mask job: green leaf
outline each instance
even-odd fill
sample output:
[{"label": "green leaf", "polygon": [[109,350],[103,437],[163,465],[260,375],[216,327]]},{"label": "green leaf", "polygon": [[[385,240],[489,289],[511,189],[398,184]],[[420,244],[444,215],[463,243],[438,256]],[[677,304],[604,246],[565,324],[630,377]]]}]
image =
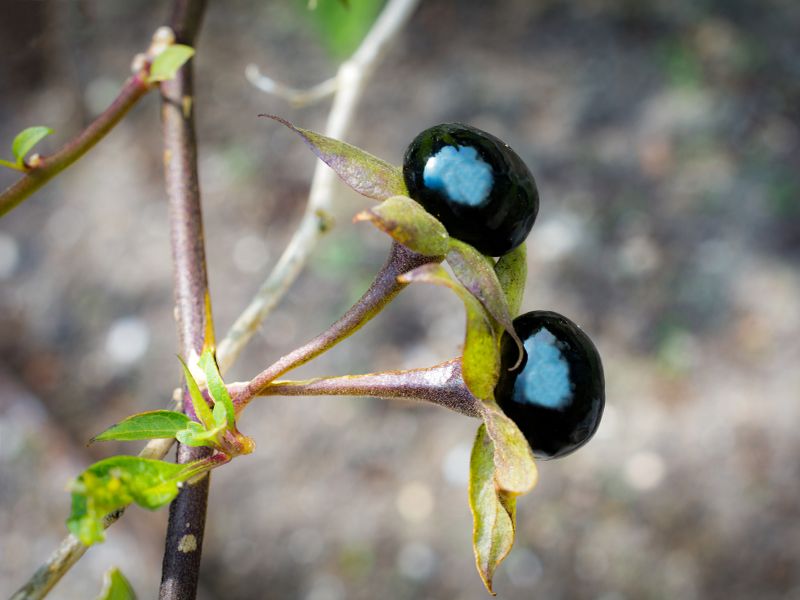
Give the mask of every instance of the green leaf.
[{"label": "green leaf", "polygon": [[312,131],[299,128],[287,121],[274,115],[263,114],[259,116],[273,119],[299,134],[319,158],[334,170],[345,183],[357,192],[367,197],[382,201],[395,196],[408,196],[401,169],[390,164],[352,145],[322,135]]},{"label": "green leaf", "polygon": [[527,259],[526,244],[522,243],[512,251],[499,258],[494,268],[501,286],[505,294],[510,313],[512,318],[519,314],[525,288],[527,276]]},{"label": "green leaf", "polygon": [[464,304],[467,316],[466,331],[462,359],[462,374],[465,382],[469,389],[477,398],[485,400],[492,398],[499,374],[500,360],[498,341],[495,335],[492,319],[478,300],[460,284],[452,279],[440,264],[426,264],[400,276],[397,280],[407,283],[420,282],[431,283],[448,287],[457,294]]},{"label": "green leaf", "polygon": [[227,428],[233,430],[235,426],[235,411],[232,401],[218,369],[213,350],[208,349],[203,352],[198,364],[205,374],[210,394],[215,403],[215,410],[213,416],[215,424],[219,426],[216,407],[219,403],[224,407],[227,424]]},{"label": "green leaf", "polygon": [[505,329],[518,346],[518,360],[510,369],[516,368],[524,355],[523,346],[513,327],[512,318],[503,289],[494,270],[494,263],[470,245],[455,239],[451,238],[449,244],[449,250],[446,256],[447,261],[457,278],[473,296],[477,298],[491,316]]},{"label": "green leaf", "polygon": [[67,522],[68,529],[87,546],[104,539],[103,521],[105,516],[134,502],[147,509],[154,510],[168,503],[178,494],[179,484],[210,468],[209,464],[197,461],[185,465],[131,456],[115,456],[95,463],[69,484],[69,488],[72,493],[72,510]]},{"label": "green leaf", "polygon": [[44,126],[34,126],[25,129],[14,138],[12,145],[12,151],[19,167],[23,166],[25,157],[33,148],[37,144],[45,137],[53,133],[53,130]]},{"label": "green leaf", "polygon": [[208,405],[198,385],[185,362],[179,357],[184,373],[187,385],[195,412],[201,423],[209,430],[214,429],[215,423],[211,408]]},{"label": "green leaf", "polygon": [[104,582],[102,591],[96,600],[136,600],[136,596],[132,587],[128,581],[117,567],[111,567],[104,575]]},{"label": "green leaf", "polygon": [[355,221],[371,221],[375,226],[389,235],[396,241],[415,252],[427,256],[443,256],[447,253],[449,236],[444,226],[438,220],[415,201],[405,196],[393,196],[375,207],[362,212],[355,216]]},{"label": "green leaf", "polygon": [[530,446],[522,433],[514,422],[504,414],[496,402],[485,403],[483,410],[483,417],[486,428],[494,446],[495,483],[499,490],[515,495],[521,495],[530,492],[538,481],[538,472]]},{"label": "green leaf", "polygon": [[185,428],[190,420],[187,416],[179,412],[164,410],[156,410],[133,415],[110,427],[90,440],[90,443],[96,441],[120,440],[125,441],[142,440],[174,437],[177,432]]},{"label": "green leaf", "polygon": [[223,429],[227,428],[228,422],[228,412],[226,406],[221,402],[216,402],[212,411],[216,429],[217,428],[221,428]]},{"label": "green leaf", "polygon": [[[218,448],[217,436],[224,428],[224,420],[222,426],[210,430],[206,430],[203,425],[194,421],[188,421],[186,429],[176,432],[175,436],[178,442],[185,445],[195,447],[205,446],[207,447]],[[226,418],[223,411],[223,419]]]},{"label": "green leaf", "polygon": [[173,44],[156,56],[151,65],[150,72],[148,79],[149,84],[173,79],[181,67],[195,54],[195,50],[190,46],[179,44]]},{"label": "green leaf", "polygon": [[496,595],[491,586],[495,570],[508,554],[513,546],[515,534],[515,497],[497,492],[494,477],[494,447],[491,439],[487,434],[485,425],[481,425],[478,430],[472,451],[470,465],[469,502],[473,518],[473,548],[478,572],[487,589],[492,595]]}]

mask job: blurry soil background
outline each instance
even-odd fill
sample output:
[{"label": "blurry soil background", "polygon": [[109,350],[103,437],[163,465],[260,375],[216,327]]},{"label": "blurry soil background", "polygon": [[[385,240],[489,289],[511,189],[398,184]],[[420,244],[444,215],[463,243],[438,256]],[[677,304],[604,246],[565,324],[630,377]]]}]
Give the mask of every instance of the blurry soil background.
[{"label": "blurry soil background", "polygon": [[[573,456],[540,464],[540,485],[519,503],[517,544],[495,579],[500,597],[510,599],[800,599],[800,146],[800,7],[795,0],[553,1],[426,0],[389,52],[370,84],[348,139],[395,164],[416,132],[442,121],[463,121],[492,132],[514,147],[538,177],[541,211],[529,241],[530,276],[524,309],[557,309],[582,325],[600,348],[607,376],[607,412],[595,440]],[[0,222],[0,596],[12,594],[63,537],[70,503],[65,484],[91,462],[138,445],[84,445],[89,437],[130,413],[164,407],[179,380],[157,94],[151,94],[95,150]],[[257,400],[243,415],[240,428],[257,440],[257,452],[213,473],[200,599],[486,599],[474,567],[466,487],[468,456],[477,422],[431,407],[356,398]],[[303,88],[333,75],[337,64],[299,2],[211,1],[198,47],[196,110],[210,280],[218,330],[222,335],[275,263],[302,213],[315,159],[298,138],[257,113],[277,113],[307,128],[323,129],[329,103],[299,110],[257,91],[245,81],[244,66],[252,61],[280,81]],[[0,0],[0,137],[4,159],[16,132],[39,123],[56,129],[39,151],[52,152],[108,104],[152,32],[168,18],[168,1]],[[336,201],[337,225],[228,378],[245,379],[327,326],[360,295],[387,254],[389,238],[350,218],[370,203],[341,186]],[[457,355],[463,332],[463,308],[446,290],[413,286],[356,336],[297,373],[308,376],[426,366]],[[142,598],[154,597],[159,577],[166,509],[153,514],[134,507],[55,589],[52,598],[94,598],[106,567],[119,564]],[[3,171],[0,186],[13,182],[15,173]]]}]

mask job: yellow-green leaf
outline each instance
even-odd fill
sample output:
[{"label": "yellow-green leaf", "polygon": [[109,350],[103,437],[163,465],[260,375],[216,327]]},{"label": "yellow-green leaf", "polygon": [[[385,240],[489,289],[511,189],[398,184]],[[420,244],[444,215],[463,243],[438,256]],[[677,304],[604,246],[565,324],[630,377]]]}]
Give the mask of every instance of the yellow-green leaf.
[{"label": "yellow-green leaf", "polygon": [[309,130],[299,128],[284,119],[274,115],[262,114],[261,116],[275,120],[300,135],[317,157],[330,166],[345,183],[357,192],[367,197],[382,201],[395,196],[407,196],[408,192],[405,185],[401,169],[354,146]]},{"label": "yellow-green leaf", "polygon": [[226,406],[221,402],[216,402],[212,411],[214,422],[216,427],[224,429],[228,427],[228,412]]},{"label": "yellow-green leaf", "polygon": [[473,548],[478,572],[488,591],[493,595],[492,581],[496,569],[509,553],[514,542],[515,532],[515,500],[513,496],[499,494],[495,487],[494,470],[494,447],[491,439],[487,433],[485,425],[480,425],[473,447],[470,464],[469,499],[470,508],[473,516]]},{"label": "yellow-green leaf", "polygon": [[173,44],[165,49],[155,57],[151,65],[150,72],[148,79],[149,83],[161,82],[173,79],[179,70],[195,53],[195,49],[187,45],[177,44]]},{"label": "yellow-green leaf", "polygon": [[223,425],[211,430],[206,430],[203,425],[194,421],[189,421],[186,428],[177,432],[175,436],[178,442],[185,445],[195,447],[204,446],[214,448],[219,448],[217,437],[224,428],[224,419]]},{"label": "yellow-green leaf", "polygon": [[449,235],[439,220],[425,210],[422,206],[412,199],[405,196],[393,196],[380,204],[356,215],[355,220],[360,221],[368,220],[399,243],[417,253],[426,256],[444,256],[447,252]]},{"label": "yellow-green leaf", "polygon": [[104,575],[104,582],[102,590],[96,600],[136,600],[136,596],[132,587],[128,581],[117,567],[111,567]]},{"label": "yellow-green leaf", "polygon": [[492,398],[499,374],[500,358],[497,338],[495,334],[492,319],[477,299],[460,284],[452,279],[440,264],[426,264],[398,277],[399,281],[407,283],[420,282],[431,283],[448,287],[457,294],[464,304],[467,318],[465,338],[462,359],[462,374],[465,382],[471,392],[478,398],[484,400]]},{"label": "yellow-green leaf", "polygon": [[53,130],[44,126],[34,126],[25,129],[18,134],[14,139],[12,143],[12,151],[18,166],[23,166],[25,156],[33,149],[33,147],[37,144],[45,137],[53,133]]},{"label": "yellow-green leaf", "polygon": [[208,405],[197,383],[185,362],[179,357],[184,373],[193,408],[195,413],[200,421],[208,431],[214,429],[215,423],[211,408]]},{"label": "yellow-green leaf", "polygon": [[457,278],[471,294],[476,297],[496,322],[502,326],[517,344],[519,355],[518,361],[510,368],[516,368],[523,355],[523,346],[513,327],[511,313],[508,306],[506,296],[495,272],[493,262],[479,252],[472,246],[458,240],[451,238],[449,244],[449,250],[446,256],[447,261]]},{"label": "yellow-green leaf", "polygon": [[92,438],[91,442],[113,440],[128,441],[167,438],[172,438],[179,431],[185,428],[190,420],[187,416],[179,412],[164,410],[156,410],[133,415],[110,427],[98,435]]},{"label": "yellow-green leaf", "polygon": [[[202,355],[198,364],[205,374],[210,394],[215,403],[215,410],[218,403],[224,406],[227,423],[227,428],[232,430],[235,426],[235,412],[233,404],[224,382],[221,377],[212,349],[207,349]],[[212,414],[215,424],[219,425],[216,418]]]},{"label": "yellow-green leaf", "polygon": [[486,428],[494,446],[495,482],[499,490],[515,495],[526,494],[534,488],[538,480],[538,472],[530,446],[516,424],[508,417],[502,411],[496,403],[490,402],[483,405],[483,417]]},{"label": "yellow-green leaf", "polygon": [[510,313],[512,318],[519,314],[526,284],[527,274],[527,259],[526,244],[522,243],[513,250],[499,258],[494,268],[501,287],[505,294]]},{"label": "yellow-green leaf", "polygon": [[70,483],[69,488],[72,493],[72,510],[67,522],[68,529],[87,546],[104,539],[103,519],[107,514],[123,508],[133,502],[145,508],[153,510],[167,504],[178,494],[180,484],[210,468],[212,464],[201,461],[185,464],[179,464],[131,456],[114,456],[95,463]]}]

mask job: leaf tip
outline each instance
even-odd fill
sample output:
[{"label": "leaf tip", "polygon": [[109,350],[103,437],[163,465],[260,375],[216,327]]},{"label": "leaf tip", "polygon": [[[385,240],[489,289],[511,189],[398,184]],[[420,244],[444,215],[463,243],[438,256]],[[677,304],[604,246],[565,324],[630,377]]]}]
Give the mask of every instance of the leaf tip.
[{"label": "leaf tip", "polygon": [[283,118],[273,114],[265,113],[261,113],[256,116],[262,118],[267,118],[282,124],[287,127],[291,129],[296,129],[289,121]]}]

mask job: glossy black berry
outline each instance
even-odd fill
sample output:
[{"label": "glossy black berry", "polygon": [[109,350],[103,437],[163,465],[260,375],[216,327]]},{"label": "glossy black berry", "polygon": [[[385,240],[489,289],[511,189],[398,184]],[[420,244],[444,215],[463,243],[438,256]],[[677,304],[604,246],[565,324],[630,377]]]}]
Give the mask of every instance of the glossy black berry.
[{"label": "glossy black berry", "polygon": [[547,311],[533,311],[517,317],[512,323],[525,348],[525,355],[520,365],[512,372],[507,369],[517,361],[518,347],[508,335],[504,334],[501,351],[502,359],[501,375],[495,390],[496,400],[505,413],[515,422],[527,439],[535,455],[541,458],[556,458],[570,453],[586,443],[599,427],[605,400],[603,368],[597,350],[587,335],[574,323],[562,315]]},{"label": "glossy black berry", "polygon": [[404,177],[410,196],[441,221],[452,237],[470,244],[483,253],[492,256],[501,256],[521,244],[529,234],[537,215],[539,202],[535,180],[525,164],[509,146],[492,135],[473,127],[456,123],[448,123],[435,126],[425,130],[412,141],[405,153],[403,168]]}]

